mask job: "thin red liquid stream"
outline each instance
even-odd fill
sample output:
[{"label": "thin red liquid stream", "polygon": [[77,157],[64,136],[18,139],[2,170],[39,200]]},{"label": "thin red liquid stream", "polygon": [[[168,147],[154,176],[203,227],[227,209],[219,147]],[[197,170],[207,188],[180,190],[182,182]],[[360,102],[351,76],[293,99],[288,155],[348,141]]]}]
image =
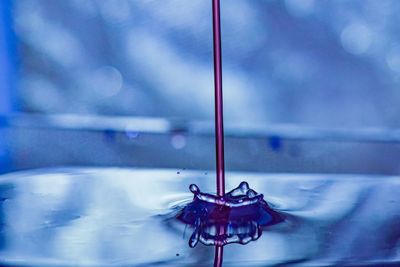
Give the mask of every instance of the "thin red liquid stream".
[{"label": "thin red liquid stream", "polygon": [[[215,131],[216,153],[216,187],[218,196],[223,196],[225,193],[225,181],[224,158],[224,141],[223,118],[223,106],[222,83],[222,71],[221,48],[221,37],[220,14],[220,0],[212,0],[213,20],[213,38],[214,60],[214,76],[215,98]],[[221,267],[223,259],[223,246],[215,246],[215,252],[214,267]]]},{"label": "thin red liquid stream", "polygon": [[215,249],[214,266],[215,267],[222,267],[223,257],[223,246],[216,246]]},{"label": "thin red liquid stream", "polygon": [[224,141],[223,118],[223,106],[222,83],[222,71],[221,48],[221,38],[220,15],[220,0],[213,0],[212,4],[213,8],[213,37],[214,59],[214,75],[215,97],[215,131],[216,153],[216,181],[217,195],[222,196],[225,194],[225,186],[224,153]]}]

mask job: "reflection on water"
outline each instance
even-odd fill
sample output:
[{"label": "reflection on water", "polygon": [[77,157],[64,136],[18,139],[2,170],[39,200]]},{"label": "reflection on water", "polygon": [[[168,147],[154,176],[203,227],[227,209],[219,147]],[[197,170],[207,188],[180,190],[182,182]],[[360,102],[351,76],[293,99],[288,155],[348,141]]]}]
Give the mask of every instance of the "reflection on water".
[{"label": "reflection on water", "polygon": [[[102,169],[78,169],[68,168],[31,171],[5,175],[0,178],[0,265],[26,266],[213,266],[214,248],[207,246],[188,247],[187,241],[192,233],[190,229],[173,217],[173,207],[190,202],[192,195],[186,190],[189,184],[195,183],[205,192],[214,192],[214,179],[203,172],[183,171],[177,176],[176,170],[151,170],[106,168]],[[243,180],[248,181],[255,190],[264,194],[264,198],[273,209],[285,214],[285,222],[267,227],[259,239],[246,245],[231,244],[224,247],[224,266],[265,266],[277,264],[291,264],[295,266],[307,266],[334,265],[338,266],[372,264],[379,266],[400,261],[400,181],[399,177],[370,176],[227,173],[227,188],[233,188]]]},{"label": "reflection on water", "polygon": [[284,220],[283,216],[269,207],[269,205],[264,201],[263,196],[250,188],[247,182],[241,182],[239,186],[221,197],[201,192],[199,188],[193,184],[189,186],[190,190],[194,195],[192,202],[182,207],[177,207],[178,210],[177,219],[195,228],[189,240],[189,247],[195,247],[199,241],[206,245],[211,245],[222,246],[233,243],[238,243],[243,245],[256,240],[261,236],[262,231],[261,227],[276,224]]}]

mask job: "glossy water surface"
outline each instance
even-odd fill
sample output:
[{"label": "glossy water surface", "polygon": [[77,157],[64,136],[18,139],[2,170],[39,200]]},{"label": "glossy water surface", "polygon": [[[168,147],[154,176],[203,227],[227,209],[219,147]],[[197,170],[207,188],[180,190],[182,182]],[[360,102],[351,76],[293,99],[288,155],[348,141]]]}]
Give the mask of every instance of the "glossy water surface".
[{"label": "glossy water surface", "polygon": [[233,243],[238,243],[243,245],[256,240],[261,236],[263,228],[286,221],[284,215],[272,209],[264,199],[262,194],[259,194],[249,187],[248,183],[243,181],[239,186],[222,196],[217,196],[207,193],[201,192],[197,185],[193,184],[189,187],[194,196],[191,203],[176,207],[177,211],[176,218],[194,229],[189,241],[189,247],[195,247],[199,241],[206,245],[222,246]]},{"label": "glossy water surface", "polygon": [[[188,186],[194,182],[205,192],[215,193],[215,177],[199,171],[175,170],[120,169],[116,168],[68,168],[64,169],[44,169],[17,173],[0,176],[0,265],[24,266],[213,266],[214,248],[200,244],[192,248],[187,244],[194,229],[175,219],[174,208],[192,202],[193,194],[188,191]],[[395,264],[400,262],[400,177],[341,175],[322,175],[227,173],[226,186],[228,190],[235,188],[241,181],[246,180],[256,192],[262,192],[269,206],[286,217],[284,222],[266,228],[257,240],[246,245],[231,244],[224,246],[224,266],[266,266],[280,264],[291,266],[350,266]]]}]

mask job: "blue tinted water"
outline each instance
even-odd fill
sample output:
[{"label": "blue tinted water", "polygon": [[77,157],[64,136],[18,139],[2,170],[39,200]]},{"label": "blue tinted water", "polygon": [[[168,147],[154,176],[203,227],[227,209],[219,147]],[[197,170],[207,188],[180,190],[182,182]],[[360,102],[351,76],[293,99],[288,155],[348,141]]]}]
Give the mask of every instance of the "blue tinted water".
[{"label": "blue tinted water", "polygon": [[[213,266],[214,247],[198,244],[192,249],[188,243],[194,228],[174,219],[174,208],[191,202],[194,196],[188,189],[189,184],[196,183],[203,192],[214,192],[215,178],[202,172],[183,170],[178,176],[175,170],[118,169],[114,168],[93,169],[70,168],[66,169],[46,169],[22,172],[0,176],[0,265],[24,266]],[[227,190],[233,189],[243,180],[248,181],[252,189],[262,193],[269,206],[287,218],[284,222],[267,227],[257,240],[246,245],[231,244],[224,246],[224,266],[269,266],[279,264],[294,266],[355,266],[370,265],[381,266],[400,263],[400,177],[343,175],[321,175],[227,173]]]},{"label": "blue tinted water", "polygon": [[258,193],[249,187],[248,183],[243,181],[235,188],[222,196],[217,196],[207,193],[201,192],[197,185],[193,184],[189,187],[190,191],[194,194],[193,201],[190,203],[176,207],[177,213],[175,218],[194,229],[189,241],[189,247],[195,247],[199,241],[206,245],[222,246],[233,243],[246,244],[257,239],[261,236],[263,228],[280,223],[284,222],[285,218],[284,214],[273,210],[263,198],[263,195]]}]

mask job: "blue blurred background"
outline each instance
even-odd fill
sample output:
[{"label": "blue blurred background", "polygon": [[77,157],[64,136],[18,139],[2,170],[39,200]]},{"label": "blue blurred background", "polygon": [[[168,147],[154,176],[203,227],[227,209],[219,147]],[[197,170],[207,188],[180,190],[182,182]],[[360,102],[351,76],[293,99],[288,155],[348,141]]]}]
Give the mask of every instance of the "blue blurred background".
[{"label": "blue blurred background", "polygon": [[[206,192],[214,191],[214,124],[211,0],[0,0],[0,174],[32,169],[28,172],[0,176],[0,266],[6,260],[18,266],[39,262],[38,266],[60,262],[98,266],[102,264],[139,264],[179,266],[179,262],[188,261],[201,266],[212,259],[212,248],[198,247],[190,253],[183,228],[177,228],[158,215],[190,195],[186,187],[193,182]],[[319,260],[342,266],[348,261],[355,264],[396,265],[400,254],[399,214],[400,134],[400,0],[222,0],[223,71],[226,147],[227,191],[246,179],[256,191],[263,193],[271,206],[287,213],[293,220],[287,227],[269,231],[256,245],[226,247],[224,261],[249,260],[264,266],[274,260],[276,264],[308,264],[307,260]],[[130,167],[126,169],[99,169],[90,167]],[[393,177],[376,176],[371,174],[397,175]]]},{"label": "blue blurred background", "polygon": [[[63,1],[41,0],[5,0],[0,2],[0,111],[3,115],[0,139],[1,171],[56,165],[115,165],[150,166],[160,164],[168,153],[173,164],[162,162],[161,166],[187,165],[192,168],[212,168],[213,148],[212,138],[188,148],[190,141],[185,134],[192,122],[201,122],[191,136],[212,133],[213,101],[212,36],[210,1],[198,0],[150,0],[146,1],[120,0],[67,0]],[[298,139],[332,139],[340,129],[340,137],[333,140],[344,146],[341,140],[355,132],[354,143],[337,152],[351,158],[369,155],[368,162],[375,167],[365,172],[399,172],[397,165],[384,165],[400,151],[397,145],[391,144],[379,150],[375,147],[359,148],[358,136],[364,141],[383,143],[398,141],[400,86],[400,2],[393,0],[318,1],[314,0],[258,0],[246,1],[222,0],[222,10],[224,107],[228,136],[241,137],[227,142],[227,166],[233,169],[265,170],[267,164],[278,166],[279,171],[311,171],[330,171],[320,166],[333,166],[331,172],[340,171],[344,158],[331,155],[323,145],[297,144]],[[121,141],[118,135],[121,130],[132,141],[141,131],[154,133],[167,134],[173,150],[160,151],[165,144],[150,139],[133,145],[143,149],[134,155],[135,161],[126,154],[135,148],[121,148],[133,144]],[[264,145],[273,152],[260,157],[260,146],[246,137],[258,137],[259,128],[268,142]],[[93,129],[105,136],[99,139],[95,145],[86,145],[96,137],[83,138],[84,131],[93,133]],[[275,161],[275,154],[285,143],[285,133],[294,143],[286,146],[286,154]],[[120,150],[114,154],[99,143],[117,141]],[[350,163],[343,171],[366,163],[367,159],[359,158]],[[68,144],[60,148],[45,144],[44,139]],[[74,138],[65,128],[77,130],[80,134]],[[246,163],[241,159],[250,153],[254,158]],[[203,166],[199,162],[206,157],[211,162]],[[376,154],[387,158],[377,164]],[[31,132],[39,126],[47,129],[40,132]],[[314,129],[329,129],[319,135]],[[85,159],[80,149],[89,153]],[[173,126],[163,128],[164,121]],[[186,154],[177,151],[186,147]],[[144,120],[131,122],[136,117]],[[339,144],[329,144],[330,149]],[[65,152],[75,147],[75,152]],[[184,160],[189,155],[193,160]],[[328,163],[321,163],[325,157]]]}]

